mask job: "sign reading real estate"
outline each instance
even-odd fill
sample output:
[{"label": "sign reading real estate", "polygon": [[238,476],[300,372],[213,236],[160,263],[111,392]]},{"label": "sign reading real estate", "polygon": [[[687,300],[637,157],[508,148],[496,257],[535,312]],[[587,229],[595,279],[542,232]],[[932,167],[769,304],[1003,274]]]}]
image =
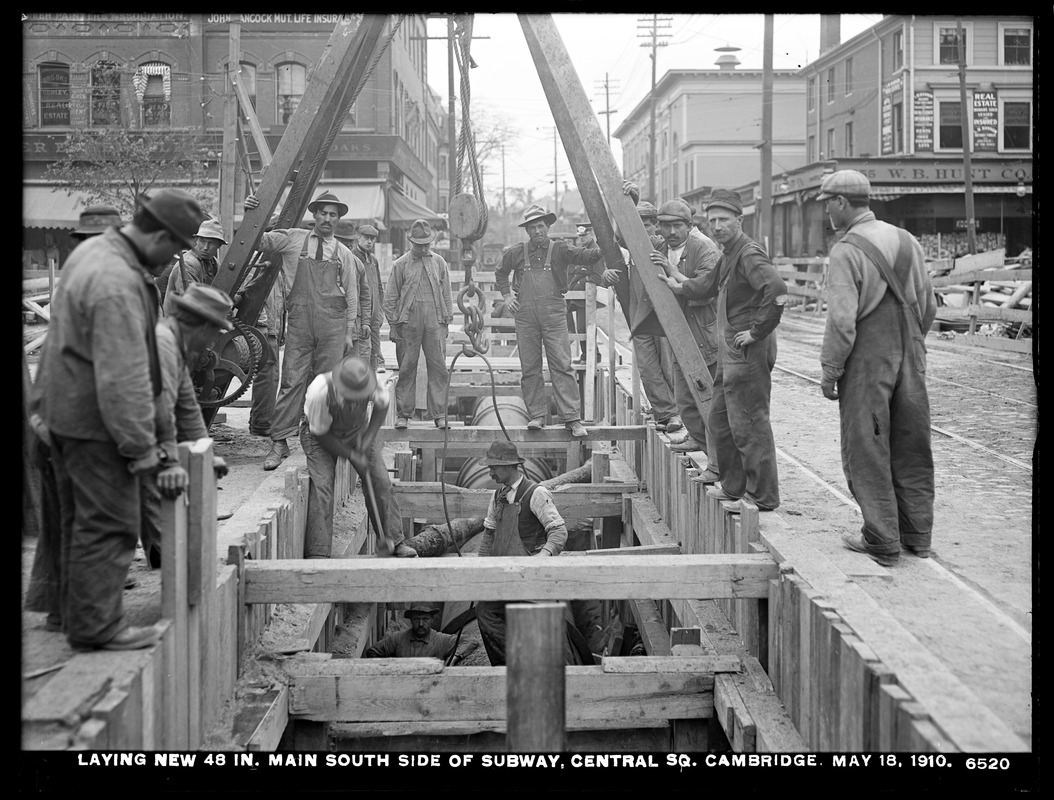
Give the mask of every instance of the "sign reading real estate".
[{"label": "sign reading real estate", "polygon": [[932,92],[917,91],[914,95],[914,148],[915,152],[933,151],[934,100]]},{"label": "sign reading real estate", "polygon": [[992,91],[973,91],[973,151],[996,151],[998,138],[998,106],[996,93]]}]

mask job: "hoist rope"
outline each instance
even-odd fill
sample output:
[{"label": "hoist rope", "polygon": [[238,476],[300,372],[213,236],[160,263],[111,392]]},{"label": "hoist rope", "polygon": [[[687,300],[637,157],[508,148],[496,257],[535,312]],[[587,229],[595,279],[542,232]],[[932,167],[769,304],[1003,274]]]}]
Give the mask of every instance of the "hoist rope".
[{"label": "hoist rope", "polygon": [[479,167],[471,121],[471,92],[469,74],[472,62],[470,52],[474,15],[465,15],[455,28],[456,46],[454,50],[461,76],[462,126],[458,142],[457,163],[453,194],[460,193],[462,186],[465,157],[467,152],[474,195],[479,203],[480,217],[475,230],[469,235],[460,238],[471,242],[480,239],[486,231],[488,222],[488,209],[483,197],[483,189],[482,174]]}]

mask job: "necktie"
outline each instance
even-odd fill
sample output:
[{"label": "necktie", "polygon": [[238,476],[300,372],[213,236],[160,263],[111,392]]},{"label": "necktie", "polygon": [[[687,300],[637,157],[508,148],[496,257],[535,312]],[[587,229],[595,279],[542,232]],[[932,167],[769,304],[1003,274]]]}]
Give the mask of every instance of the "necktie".
[{"label": "necktie", "polygon": [[318,242],[316,252],[315,259],[320,261],[323,260],[323,243],[321,238],[316,237]]},{"label": "necktie", "polygon": [[505,486],[499,490],[499,501],[503,503],[509,503],[508,495],[511,487]]}]

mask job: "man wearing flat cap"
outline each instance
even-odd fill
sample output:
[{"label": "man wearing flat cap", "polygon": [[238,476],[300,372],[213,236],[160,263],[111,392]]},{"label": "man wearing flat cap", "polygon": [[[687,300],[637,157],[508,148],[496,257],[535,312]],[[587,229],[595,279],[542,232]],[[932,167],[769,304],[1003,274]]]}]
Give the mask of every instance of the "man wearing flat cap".
[{"label": "man wearing flat cap", "polygon": [[[363,658],[437,658],[445,661],[452,654],[457,643],[457,636],[432,629],[439,608],[429,603],[413,603],[409,609],[404,612],[404,617],[410,621],[410,627],[405,629],[389,633],[363,653]],[[464,645],[451,662],[455,663],[473,648]]]},{"label": "man wearing flat cap", "polygon": [[[258,247],[265,261],[270,261],[280,272],[285,284],[285,307],[286,311],[285,352],[281,373],[281,382],[270,425],[271,448],[262,465],[265,470],[275,470],[289,454],[288,439],[297,432],[307,387],[314,376],[332,370],[344,355],[355,352],[361,328],[358,274],[361,269],[351,251],[334,236],[337,221],[348,213],[348,207],[331,192],[324,191],[307,206],[314,219],[314,227],[311,231],[300,228],[276,229],[262,235]],[[259,200],[250,194],[243,203],[248,210],[258,207]]]},{"label": "man wearing flat cap", "polygon": [[[587,283],[602,283],[607,287],[619,281],[619,273],[617,269],[605,269],[598,278],[592,266],[588,267],[576,266],[568,272],[568,291],[584,290]],[[569,332],[581,335],[586,333],[585,306],[585,299],[566,300],[567,310],[567,324]],[[576,245],[581,248],[596,246],[596,236],[592,223],[586,222],[576,225]],[[579,345],[579,355],[575,363],[586,363],[586,344],[584,338]],[[597,308],[603,308],[604,304],[598,300]]]},{"label": "man wearing flat cap", "polygon": [[728,499],[744,498],[766,512],[779,506],[778,475],[770,420],[771,372],[776,356],[775,329],[780,321],[788,290],[762,247],[742,233],[742,201],[737,192],[716,188],[706,204],[707,217],[713,233],[723,252],[717,268],[707,274],[682,280],[668,276],[664,278],[674,293],[698,300],[717,299],[718,327],[718,357],[709,422],[715,441],[722,497]]},{"label": "man wearing flat cap", "polygon": [[355,353],[369,362],[370,337],[371,333],[371,320],[373,312],[374,298],[365,263],[356,248],[358,233],[355,223],[350,220],[340,219],[335,228],[335,237],[351,251],[357,260],[358,280],[359,312],[358,320],[360,324],[359,333]]},{"label": "man wearing flat cap", "polygon": [[199,227],[194,239],[194,246],[191,250],[179,253],[170,271],[167,284],[162,294],[162,307],[166,316],[175,312],[174,297],[181,295],[189,284],[195,282],[211,285],[218,270],[218,254],[220,247],[227,244],[220,221],[213,218],[207,218]]},{"label": "man wearing flat cap", "polygon": [[582,248],[549,238],[548,233],[557,216],[537,205],[531,205],[525,212],[519,227],[524,228],[528,238],[520,247],[512,247],[505,251],[495,277],[497,290],[503,295],[506,309],[515,314],[518,351],[521,368],[521,386],[529,417],[528,428],[534,430],[543,429],[548,409],[542,366],[543,348],[549,369],[560,422],[577,438],[588,435],[581,421],[578,384],[572,368],[564,295],[568,287],[568,267],[575,265],[591,267],[596,278],[602,282],[605,270],[600,249],[595,243]]},{"label": "man wearing flat cap", "polygon": [[417,370],[420,354],[424,350],[427,378],[427,412],[439,429],[447,426],[445,401],[448,372],[446,365],[446,346],[449,324],[453,317],[453,304],[447,261],[430,249],[438,234],[427,220],[416,220],[408,231],[411,250],[395,260],[384,293],[383,312],[397,340],[402,341],[398,348],[399,361],[396,388],[396,428],[406,428],[415,411]]},{"label": "man wearing flat cap", "polygon": [[930,433],[930,411],[925,377],[926,359],[925,338],[936,316],[936,305],[920,243],[908,232],[878,219],[869,207],[870,181],[856,170],[839,170],[824,179],[817,200],[822,201],[834,228],[844,231],[842,239],[831,248],[828,278],[828,313],[821,353],[823,372],[821,388],[825,397],[839,402],[843,467],[850,491],[860,507],[863,518],[862,533],[842,536],[845,546],[889,567],[898,562],[902,548],[923,559],[930,554],[935,489]]},{"label": "man wearing flat cap", "polygon": [[168,465],[168,456],[158,446],[154,400],[162,392],[162,376],[156,341],[157,299],[152,279],[180,248],[189,246],[204,216],[194,197],[180,190],[163,190],[141,199],[131,223],[86,240],[74,250],[66,264],[51,307],[48,339],[42,356],[32,407],[40,419],[40,434],[51,449],[62,517],[61,622],[74,649],[136,649],[153,645],[160,636],[159,628],[129,626],[120,600],[140,532],[140,473],[154,474]]},{"label": "man wearing flat cap", "polygon": [[358,228],[356,241],[353,250],[354,255],[363,263],[370,296],[369,311],[364,318],[369,323],[369,337],[362,337],[359,342],[359,355],[369,361],[372,369],[376,370],[384,367],[384,359],[381,350],[380,330],[384,322],[384,286],[381,279],[379,263],[374,251],[379,234],[377,228],[370,224],[364,224]]},{"label": "man wearing flat cap", "polygon": [[374,439],[384,420],[389,406],[389,392],[366,362],[357,356],[349,355],[342,359],[334,370],[316,376],[307,390],[303,409],[305,418],[300,430],[300,438],[311,479],[304,547],[304,558],[330,558],[332,549],[334,492],[337,459],[343,457],[349,461],[360,477],[370,523],[377,537],[377,554],[391,555],[402,537],[400,512],[392,484]]},{"label": "man wearing flat cap", "polygon": [[[492,495],[484,522],[484,531],[478,557],[552,557],[561,554],[567,539],[567,529],[548,489],[530,480],[519,468],[524,462],[513,442],[499,440],[492,443],[485,457],[490,477],[499,487]],[[504,601],[478,601],[477,606],[477,619],[482,639],[492,666],[505,665],[506,614]],[[575,647],[569,633],[565,643],[565,661],[569,664],[575,663]]]}]

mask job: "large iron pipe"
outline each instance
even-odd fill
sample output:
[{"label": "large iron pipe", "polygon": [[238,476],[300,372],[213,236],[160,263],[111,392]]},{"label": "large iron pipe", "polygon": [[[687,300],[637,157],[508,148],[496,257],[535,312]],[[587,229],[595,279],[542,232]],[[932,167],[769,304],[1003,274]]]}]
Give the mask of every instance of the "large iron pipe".
[{"label": "large iron pipe", "polygon": [[[500,396],[496,398],[497,408],[493,397],[484,396],[477,399],[470,424],[484,426],[499,426],[498,413],[505,425],[525,425],[529,421],[524,401],[519,396]],[[498,488],[489,478],[489,469],[484,459],[467,459],[459,471],[456,481],[457,485],[467,488]],[[539,459],[526,459],[522,469],[530,480],[539,483],[552,477],[552,471],[546,463]]]}]

